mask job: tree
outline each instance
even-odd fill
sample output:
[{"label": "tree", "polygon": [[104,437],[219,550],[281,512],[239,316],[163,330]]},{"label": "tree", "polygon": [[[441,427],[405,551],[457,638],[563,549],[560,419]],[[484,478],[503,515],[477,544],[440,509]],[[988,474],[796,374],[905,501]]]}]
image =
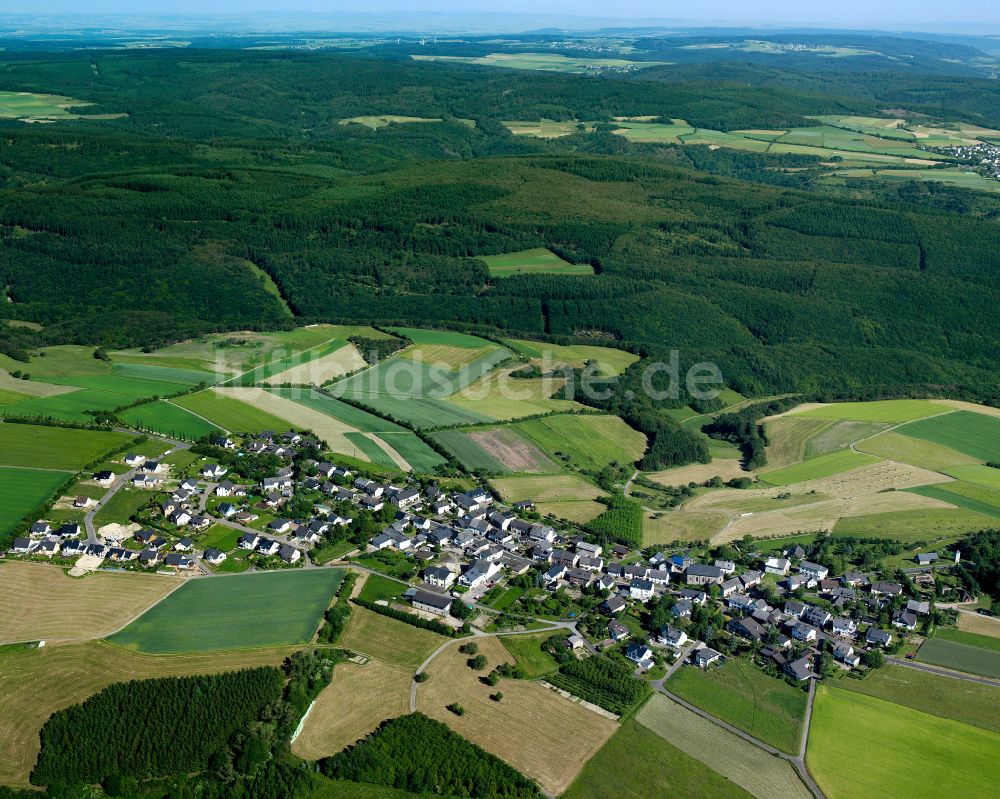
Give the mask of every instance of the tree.
[{"label": "tree", "polygon": [[487,658],[482,654],[478,654],[468,660],[469,667],[474,670],[481,671],[487,666]]},{"label": "tree", "polygon": [[882,668],[885,664],[885,658],[882,652],[874,649],[870,649],[863,652],[861,656],[862,663],[869,669],[877,669]]}]

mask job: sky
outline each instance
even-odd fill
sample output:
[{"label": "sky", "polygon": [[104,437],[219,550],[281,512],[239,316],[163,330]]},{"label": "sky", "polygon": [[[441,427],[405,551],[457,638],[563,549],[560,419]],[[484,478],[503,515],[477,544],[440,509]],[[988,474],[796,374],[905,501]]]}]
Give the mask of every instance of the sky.
[{"label": "sky", "polygon": [[22,0],[0,0],[0,14],[59,14],[108,13],[164,15],[227,14],[274,12],[342,13],[433,12],[470,16],[479,13],[507,13],[647,21],[664,20],[674,25],[810,26],[859,29],[877,28],[901,31],[952,29],[968,26],[970,32],[1000,31],[1000,4],[995,0],[950,0],[946,4],[924,0],[839,0],[829,3],[810,3],[799,0],[639,0],[421,0],[138,0],[38,0],[28,5]]}]

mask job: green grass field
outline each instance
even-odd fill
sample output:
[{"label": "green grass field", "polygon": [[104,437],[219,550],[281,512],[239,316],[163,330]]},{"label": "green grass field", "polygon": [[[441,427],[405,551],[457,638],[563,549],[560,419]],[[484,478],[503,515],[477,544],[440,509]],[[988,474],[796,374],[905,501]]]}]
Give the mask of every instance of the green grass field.
[{"label": "green grass field", "polygon": [[752,795],[694,758],[677,748],[651,730],[633,720],[628,720],[588,763],[563,795],[561,799],[749,799]]},{"label": "green grass field", "polygon": [[95,526],[99,528],[105,524],[114,523],[127,524],[131,516],[156,496],[154,492],[132,487],[125,487],[115,493],[107,503],[95,514],[94,521]]},{"label": "green grass field", "polygon": [[834,452],[811,459],[802,463],[760,474],[760,480],[774,485],[787,485],[827,477],[880,461],[877,456],[869,455],[848,449]]},{"label": "green grass field", "polygon": [[69,476],[70,472],[51,471],[0,466],[0,536],[9,532],[30,513],[50,498]]},{"label": "green grass field", "polygon": [[588,264],[572,264],[564,260],[545,248],[536,248],[513,253],[489,256],[482,256],[478,258],[486,263],[492,276],[497,277],[505,277],[521,274],[594,275],[593,267]]},{"label": "green grass field", "polygon": [[368,574],[358,596],[362,600],[373,602],[384,600],[402,601],[402,595],[409,588],[408,584],[377,574]]},{"label": "green grass field", "polygon": [[948,502],[968,511],[994,518],[1000,518],[1000,506],[992,503],[993,496],[990,492],[972,484],[964,484],[957,481],[953,483],[948,483],[933,485],[919,486],[905,490],[924,496]]},{"label": "green grass field", "polygon": [[914,710],[1000,732],[1000,688],[936,675],[927,672],[890,664],[869,673],[864,679],[841,678],[834,683],[835,687],[860,693],[908,707]]},{"label": "green grass field", "polygon": [[[505,345],[523,355],[543,361],[542,368],[565,364],[580,369],[590,361],[598,363],[598,373],[606,375],[619,375],[638,360],[638,356],[628,351],[610,347],[603,347],[588,345],[560,345],[524,340],[504,340]],[[693,410],[687,409],[690,414],[694,414]]]},{"label": "green grass field", "polygon": [[917,653],[917,659],[927,663],[992,678],[1000,678],[1000,652],[995,648],[988,649],[966,643],[944,638],[933,637],[924,641]]},{"label": "green grass field", "polygon": [[867,402],[854,402],[832,403],[793,414],[795,417],[876,422],[895,424],[912,421],[947,412],[948,408],[929,400],[887,400]]},{"label": "green grass field", "polygon": [[956,411],[942,416],[916,421],[899,428],[899,432],[909,436],[943,446],[983,461],[991,461],[1000,460],[1000,418],[969,411]]},{"label": "green grass field", "polygon": [[0,465],[36,467],[61,470],[76,470],[100,459],[108,453],[125,445],[133,437],[122,433],[7,423],[0,423]]},{"label": "green grass field", "polygon": [[413,468],[417,472],[432,472],[437,466],[447,463],[446,459],[428,445],[413,432],[408,431],[397,433],[381,433],[377,436],[398,452]]},{"label": "green grass field", "polygon": [[975,464],[975,459],[949,448],[934,443],[905,435],[900,430],[890,430],[858,443],[855,447],[864,452],[919,467],[934,470],[943,470],[950,474],[952,468],[957,466]]},{"label": "green grass field", "polygon": [[291,388],[272,388],[271,393],[299,403],[332,417],[363,432],[390,432],[395,433],[408,432],[406,428],[344,402],[311,389]]},{"label": "green grass field", "polygon": [[432,438],[454,456],[461,464],[464,469],[471,471],[483,470],[487,472],[498,474],[507,474],[511,471],[501,462],[482,448],[463,431],[459,430],[444,430],[432,434]]},{"label": "green grass field", "polygon": [[162,400],[131,408],[117,415],[127,424],[143,430],[148,430],[183,439],[195,440],[221,431],[218,427],[168,401]]},{"label": "green grass field", "polygon": [[541,649],[541,645],[552,633],[544,633],[539,635],[514,635],[504,636],[500,638],[504,646],[524,669],[529,678],[533,679],[556,671],[558,664],[554,657]]},{"label": "green grass field", "polygon": [[495,343],[479,337],[454,331],[404,327],[387,328],[392,332],[409,339],[417,345],[435,345],[473,349],[486,348],[498,348]]},{"label": "green grass field", "polygon": [[173,400],[175,404],[200,416],[212,423],[232,432],[259,432],[267,430],[281,432],[289,429],[289,422],[240,400],[220,395],[211,390],[183,396]]},{"label": "green grass field", "polygon": [[229,552],[236,548],[239,537],[243,534],[241,530],[229,527],[219,524],[214,524],[198,537],[198,543],[199,547],[204,548],[214,547],[224,552]]},{"label": "green grass field", "polygon": [[829,799],[851,799],[870,796],[896,796],[911,799],[937,799],[942,796],[983,797],[993,795],[1000,776],[1000,759],[995,758],[1000,745],[1000,734],[921,712],[862,694],[821,685],[817,689],[807,754],[808,768]]},{"label": "green grass field", "polygon": [[478,424],[495,421],[494,417],[476,411],[458,407],[443,399],[424,398],[403,396],[395,397],[384,394],[358,397],[359,402],[379,413],[407,422],[420,429],[428,429],[465,424]]},{"label": "green grass field", "polygon": [[944,640],[989,650],[1000,653],[1000,638],[970,632],[963,630],[947,627],[940,627],[935,630],[933,637],[939,640]]},{"label": "green grass field", "polygon": [[396,462],[390,454],[377,442],[359,432],[348,432],[343,435],[353,444],[373,463],[380,466],[391,467],[397,467]]},{"label": "green grass field", "polygon": [[988,528],[996,523],[993,517],[963,508],[929,508],[925,509],[879,513],[840,518],[836,524],[832,533],[842,535],[884,537],[909,542],[925,540],[930,536],[956,536],[972,531]]},{"label": "green grass field", "polygon": [[780,680],[766,675],[749,662],[734,658],[719,668],[706,670],[683,666],[668,681],[667,688],[692,704],[770,744],[791,754],[798,752],[800,729],[806,706],[806,693]]},{"label": "green grass field", "polygon": [[297,644],[310,641],[343,576],[343,570],[325,568],[232,576],[189,581],[108,640],[127,649],[159,654],[223,650]]},{"label": "green grass field", "polygon": [[523,433],[556,460],[560,460],[558,453],[568,457],[568,463],[575,468],[598,471],[614,461],[622,465],[632,463],[642,457],[647,443],[643,434],[629,427],[617,416],[579,415],[568,414],[551,416],[515,424],[513,428]]}]

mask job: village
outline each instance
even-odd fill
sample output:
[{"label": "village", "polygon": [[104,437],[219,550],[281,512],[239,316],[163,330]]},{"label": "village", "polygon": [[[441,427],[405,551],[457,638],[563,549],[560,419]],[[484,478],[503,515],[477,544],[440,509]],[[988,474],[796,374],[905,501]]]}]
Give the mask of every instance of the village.
[{"label": "village", "polygon": [[[621,655],[651,680],[683,661],[705,669],[738,654],[750,654],[767,673],[803,685],[832,671],[877,667],[931,623],[951,620],[932,604],[937,553],[921,553],[903,581],[863,570],[833,574],[824,564],[810,561],[801,545],[766,553],[729,547],[730,558],[713,557],[708,549],[654,547],[643,550],[596,539],[565,523],[538,515],[531,498],[505,505],[483,486],[449,490],[436,482],[382,482],[321,457],[322,444],[309,434],[290,432],[218,437],[191,449],[202,454],[181,470],[132,451],[121,457],[121,473],[105,469],[91,477],[109,492],[99,503],[81,496],[73,504],[91,508],[84,525],[36,520],[26,536],[15,538],[8,557],[53,560],[79,570],[147,570],[206,578],[221,573],[350,564],[409,584],[395,608],[458,628],[469,620],[480,629],[506,629],[540,620],[565,622],[569,632],[562,645],[581,656],[598,652]],[[149,501],[130,521],[93,530],[92,512],[119,491],[146,492]],[[256,481],[243,480],[238,474],[256,474]]]}]

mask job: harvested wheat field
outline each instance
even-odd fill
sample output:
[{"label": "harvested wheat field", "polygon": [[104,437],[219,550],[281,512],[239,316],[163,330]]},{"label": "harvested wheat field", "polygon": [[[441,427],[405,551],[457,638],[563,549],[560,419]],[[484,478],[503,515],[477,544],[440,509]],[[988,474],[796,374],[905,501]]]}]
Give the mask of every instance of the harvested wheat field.
[{"label": "harvested wheat field", "polygon": [[967,632],[991,637],[1000,638],[1000,618],[982,616],[978,614],[965,612],[959,612],[957,624],[958,629]]},{"label": "harvested wheat field", "polygon": [[118,630],[182,584],[178,578],[147,574],[92,574],[79,578],[68,577],[61,568],[46,563],[11,562],[0,564],[0,642],[59,639],[85,640],[104,637]]},{"label": "harvested wheat field", "polygon": [[683,486],[691,482],[702,483],[716,476],[728,480],[738,477],[752,477],[753,473],[742,470],[740,459],[713,459],[711,463],[705,464],[693,464],[644,475],[649,479],[664,486]]},{"label": "harvested wheat field", "polygon": [[[617,723],[531,681],[503,679],[492,689],[478,680],[501,662],[513,663],[514,659],[497,638],[480,638],[475,641],[489,662],[485,672],[474,671],[467,664],[467,656],[458,651],[458,643],[449,647],[434,659],[426,670],[430,678],[417,687],[417,709],[448,724],[455,731],[504,760],[526,775],[536,780],[547,793],[558,795],[565,791],[584,765],[617,729]],[[466,711],[461,718],[445,708],[452,703],[459,703]],[[503,693],[501,702],[492,701],[489,696],[498,691]]]},{"label": "harvested wheat field", "polygon": [[41,648],[8,647],[0,650],[0,784],[26,784],[39,750],[39,731],[52,713],[78,703],[113,683],[135,679],[211,673],[265,665],[279,665],[293,649],[288,648],[221,652],[207,654],[158,656],[127,651],[102,642],[52,645]]},{"label": "harvested wheat field", "polygon": [[299,736],[292,745],[292,751],[300,757],[311,760],[333,755],[370,733],[384,720],[408,713],[413,672],[372,659],[362,666],[353,662],[340,663],[335,668],[331,684],[325,688],[316,700]]},{"label": "harvested wheat field", "polygon": [[512,472],[534,473],[557,472],[561,468],[533,443],[513,429],[507,428],[492,428],[494,429],[469,431],[468,437]]},{"label": "harvested wheat field", "polygon": [[268,377],[265,382],[272,385],[279,385],[287,383],[299,385],[322,385],[336,378],[367,366],[368,364],[352,343],[348,343],[329,354],[300,364]]},{"label": "harvested wheat field", "polygon": [[343,647],[397,667],[413,671],[437,648],[449,640],[444,636],[406,624],[355,605],[351,610],[351,615],[339,641]]}]

